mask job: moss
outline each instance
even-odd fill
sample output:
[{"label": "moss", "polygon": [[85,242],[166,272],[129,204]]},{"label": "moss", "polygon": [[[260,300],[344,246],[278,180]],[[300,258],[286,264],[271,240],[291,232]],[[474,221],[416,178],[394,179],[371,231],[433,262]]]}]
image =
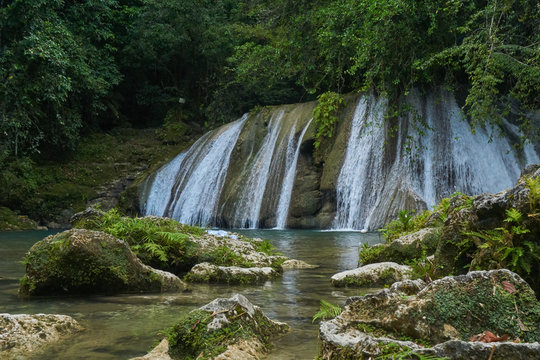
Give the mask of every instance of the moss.
[{"label": "moss", "polygon": [[370,246],[369,244],[365,243],[362,247],[359,253],[359,265],[364,265],[379,262],[380,255],[384,252],[385,248],[384,246]]},{"label": "moss", "polygon": [[149,291],[159,291],[161,287],[161,279],[152,278],[147,274],[139,273],[129,261],[128,249],[121,243],[111,243],[106,247],[99,243],[90,241],[84,246],[72,247],[70,233],[65,232],[36,243],[31,249],[24,260],[26,264],[26,274],[20,282],[20,293],[28,295],[41,295],[65,293],[75,294],[98,293],[114,293],[124,291],[135,291],[139,289]]},{"label": "moss", "polygon": [[270,346],[270,339],[272,334],[276,332],[276,326],[271,323],[258,312],[252,318],[242,306],[238,304],[233,308],[224,313],[228,323],[220,328],[214,330],[210,330],[206,327],[213,319],[213,314],[200,310],[192,311],[175,325],[167,331],[170,348],[169,354],[175,359],[210,359],[215,357],[226,350],[227,346],[237,342],[242,339],[256,339],[261,342],[264,346]]},{"label": "moss", "polygon": [[17,214],[8,208],[0,206],[0,230],[31,230],[36,229],[37,225],[35,222],[29,219],[25,216],[21,216]]},{"label": "moss", "polygon": [[[534,293],[530,288],[523,286],[518,286],[515,293],[511,293],[502,288],[501,281],[508,281],[513,283],[513,279],[503,276],[494,283],[484,281],[470,282],[466,284],[454,283],[448,287],[433,294],[433,301],[427,305],[422,313],[418,313],[417,317],[425,317],[429,325],[438,327],[442,324],[448,323],[456,328],[462,340],[468,340],[470,336],[488,330],[496,334],[508,334],[513,338],[518,337],[525,342],[532,342],[540,340],[540,304],[536,300]],[[523,330],[520,321],[527,330]]]}]

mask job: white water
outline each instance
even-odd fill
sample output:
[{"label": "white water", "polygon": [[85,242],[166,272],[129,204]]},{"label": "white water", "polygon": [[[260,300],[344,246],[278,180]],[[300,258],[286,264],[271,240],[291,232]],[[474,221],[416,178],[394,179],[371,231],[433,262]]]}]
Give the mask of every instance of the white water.
[{"label": "white water", "polygon": [[183,154],[179,155],[172,163],[166,166],[159,171],[152,185],[145,209],[146,215],[150,214],[170,217],[187,224],[198,224],[203,226],[210,225],[214,219],[221,191],[225,180],[232,151],[247,117],[245,114],[241,119],[206,134],[200,139]]},{"label": "white water", "polygon": [[242,187],[242,191],[239,196],[235,205],[236,209],[232,222],[234,227],[243,228],[258,228],[259,216],[269,176],[273,156],[282,126],[283,126],[282,119],[285,111],[281,110],[273,114],[268,125],[268,131],[259,150],[255,155],[253,160],[249,159],[247,161],[252,165],[247,167],[242,178],[247,179],[246,183]]},{"label": "white water", "polygon": [[[353,118],[347,150],[337,184],[337,210],[333,225],[336,229],[363,229],[380,227],[401,209],[431,208],[443,197],[458,191],[468,194],[493,193],[511,187],[519,175],[522,167],[507,138],[494,137],[490,143],[490,131],[479,128],[474,135],[469,125],[464,119],[452,95],[440,91],[423,97],[413,93],[407,100],[426,125],[421,124],[412,115],[399,119],[398,139],[393,163],[384,163],[385,155],[381,149],[385,138],[383,128],[376,125],[382,123],[383,106],[372,97],[365,96],[360,99]],[[530,144],[525,150],[526,163],[538,162],[538,156]]]},{"label": "white water", "polygon": [[294,144],[294,135],[296,127],[296,122],[293,127],[288,140],[286,156],[286,167],[285,165],[286,173],[283,180],[276,214],[276,229],[284,229],[286,225],[286,222],[289,210],[293,187],[296,174],[297,163],[301,144],[304,136],[312,121],[311,118],[302,131],[295,145]]},{"label": "white water", "polygon": [[377,181],[382,181],[384,125],[384,115],[385,105],[382,101],[378,101],[371,95],[362,97],[359,101],[354,113],[351,126],[350,135],[344,161],[338,178],[337,189],[337,211],[333,227],[339,229],[363,229],[373,207],[377,197],[373,192],[380,191],[381,186],[377,186]]}]

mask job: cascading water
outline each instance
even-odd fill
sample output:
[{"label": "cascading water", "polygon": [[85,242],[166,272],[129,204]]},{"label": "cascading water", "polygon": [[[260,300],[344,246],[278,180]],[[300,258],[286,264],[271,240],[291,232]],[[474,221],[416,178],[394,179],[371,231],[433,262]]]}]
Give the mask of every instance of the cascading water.
[{"label": "cascading water", "polygon": [[262,145],[252,161],[252,166],[246,168],[243,178],[247,180],[242,189],[243,189],[235,205],[236,209],[232,222],[234,227],[247,228],[257,228],[264,194],[268,180],[273,156],[283,123],[281,121],[284,115],[284,111],[280,111],[272,115],[268,127],[268,133],[264,140]]},{"label": "cascading water", "polygon": [[[496,192],[512,186],[520,172],[520,162],[514,153],[511,145],[506,138],[494,137],[491,142],[488,129],[478,128],[474,134],[451,94],[441,91],[421,97],[414,91],[406,100],[413,110],[408,117],[399,119],[395,154],[391,163],[380,148],[386,139],[383,128],[375,126],[381,123],[383,111],[369,111],[375,104],[373,97],[363,96],[358,103],[352,123],[347,150],[337,186],[337,209],[333,227],[339,229],[355,229],[374,228],[382,226],[400,209],[431,208],[443,197],[458,191],[468,194],[478,194],[484,192]],[[540,161],[531,146],[525,152],[527,156],[526,163],[532,163]]]},{"label": "cascading water", "polygon": [[402,209],[419,210],[433,207],[440,199],[457,191],[472,195],[484,192],[496,192],[513,185],[525,165],[540,162],[534,146],[528,145],[518,154],[513,150],[510,139],[520,136],[517,127],[506,121],[502,126],[508,137],[490,137],[491,129],[477,128],[474,134],[452,95],[438,88],[426,96],[414,91],[398,104],[411,109],[407,114],[396,119],[384,119],[388,106],[386,100],[372,95],[348,96],[348,104],[343,111],[343,120],[337,128],[332,147],[325,150],[322,162],[313,158],[313,132],[308,132],[315,102],[267,108],[204,135],[194,145],[155,174],[142,208],[144,213],[171,217],[187,224],[236,228],[274,227],[279,228],[290,227],[349,229],[372,229],[383,226]]},{"label": "cascading water", "polygon": [[286,166],[285,165],[286,173],[282,184],[276,215],[276,229],[284,229],[285,227],[290,204],[297,166],[297,163],[301,144],[305,134],[313,119],[310,119],[308,123],[302,131],[297,141],[296,145],[294,145],[294,131],[296,127],[294,125],[292,130],[290,133],[289,140],[287,145]]},{"label": "cascading water", "polygon": [[232,151],[247,117],[245,114],[241,119],[204,135],[190,149],[176,157],[173,161],[158,172],[153,183],[146,203],[145,214],[150,214],[170,217],[187,224],[198,224],[204,226],[212,224],[215,216],[222,187],[225,180]]},{"label": "cascading water", "polygon": [[384,133],[384,117],[385,105],[382,101],[378,101],[371,95],[362,97],[359,101],[353,116],[348,144],[337,185],[337,211],[333,227],[339,229],[361,229],[365,226],[364,222],[369,216],[368,212],[372,209],[377,198],[376,192],[380,192],[380,186],[377,186],[377,179],[382,180],[383,155],[382,157]]}]

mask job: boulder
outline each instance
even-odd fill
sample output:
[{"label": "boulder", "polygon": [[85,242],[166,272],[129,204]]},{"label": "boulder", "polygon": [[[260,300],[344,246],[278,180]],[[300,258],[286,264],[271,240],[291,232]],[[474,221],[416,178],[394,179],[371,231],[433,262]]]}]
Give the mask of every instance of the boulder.
[{"label": "boulder", "polygon": [[312,265],[305,262],[301,260],[291,259],[284,261],[281,265],[282,269],[284,270],[305,269],[310,269],[317,268],[320,266],[316,265]]},{"label": "boulder", "polygon": [[201,283],[216,283],[239,284],[252,284],[261,283],[278,277],[279,275],[272,267],[256,267],[246,268],[234,266],[218,266],[206,262],[195,265],[185,277],[186,281]]},{"label": "boulder", "polygon": [[392,262],[384,262],[382,263],[378,263],[366,265],[353,270],[344,271],[336,274],[331,277],[331,282],[334,287],[372,287],[389,285],[395,282],[410,279],[412,274],[411,266],[402,265]]},{"label": "boulder", "polygon": [[380,251],[375,252],[371,252],[369,257],[361,257],[363,264],[383,262],[388,261],[401,263],[407,260],[421,257],[424,253],[433,254],[437,247],[440,236],[441,230],[440,228],[425,228],[415,232],[404,235],[394,240],[389,244],[382,244]]},{"label": "boulder", "polygon": [[168,352],[169,352],[169,342],[167,339],[163,339],[153,350],[144,356],[133,358],[129,360],[172,360],[172,359]]},{"label": "boulder", "polygon": [[[236,294],[229,298],[219,298],[204,306],[191,312],[171,329],[168,341],[168,354],[173,358],[198,358],[222,360],[229,359],[239,359],[254,360],[262,358],[269,347],[271,339],[288,331],[290,327],[286,324],[274,321],[268,318],[259,308],[248,301],[243,295]],[[162,341],[159,346],[161,350],[155,353],[157,357],[144,357],[138,359],[169,360],[162,351],[166,348]]]},{"label": "boulder", "polygon": [[154,269],[142,263],[125,242],[103,232],[81,229],[72,229],[46,238],[35,244],[29,251],[25,259],[26,265],[26,273],[21,282],[20,293],[24,295],[48,295],[135,292],[153,292],[186,290],[186,285],[179,278],[172,274]]},{"label": "boulder", "polygon": [[[365,359],[382,355],[412,353],[459,359],[486,359],[493,350],[493,359],[531,359],[540,358],[540,305],[529,285],[516,274],[504,269],[500,270],[470,272],[466,275],[440,279],[426,285],[420,282],[411,288],[411,284],[395,283],[390,288],[371,295],[349,298],[342,313],[338,317],[320,324],[320,337],[322,341],[322,358],[327,359]],[[495,346],[476,341],[472,337],[488,330],[507,341],[497,342]],[[513,343],[518,339],[530,344]]]},{"label": "boulder", "polygon": [[82,330],[82,328],[73,318],[63,315],[38,314],[34,315],[18,314],[20,315],[0,314],[0,358],[15,360],[28,358],[30,354],[35,352],[42,348],[44,345],[58,342],[62,340],[66,337]]}]

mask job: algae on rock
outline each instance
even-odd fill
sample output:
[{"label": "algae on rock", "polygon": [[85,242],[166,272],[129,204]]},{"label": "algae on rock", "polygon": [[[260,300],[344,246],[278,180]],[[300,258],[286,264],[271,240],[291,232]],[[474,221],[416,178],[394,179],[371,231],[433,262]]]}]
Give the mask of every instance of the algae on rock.
[{"label": "algae on rock", "polygon": [[173,359],[225,359],[229,358],[242,359],[260,359],[271,345],[271,339],[288,331],[290,327],[286,324],[274,321],[268,318],[260,309],[249,302],[243,295],[236,294],[229,298],[219,298],[204,306],[191,312],[168,331],[169,348],[168,353]]},{"label": "algae on rock", "polygon": [[173,291],[185,290],[186,286],[179,278],[172,274],[154,269],[144,264],[138,259],[125,242],[103,232],[80,229],[72,229],[46,238],[38,242],[30,249],[25,258],[26,266],[26,275],[21,279],[20,294],[27,295],[90,294],[95,293],[145,292]]}]

